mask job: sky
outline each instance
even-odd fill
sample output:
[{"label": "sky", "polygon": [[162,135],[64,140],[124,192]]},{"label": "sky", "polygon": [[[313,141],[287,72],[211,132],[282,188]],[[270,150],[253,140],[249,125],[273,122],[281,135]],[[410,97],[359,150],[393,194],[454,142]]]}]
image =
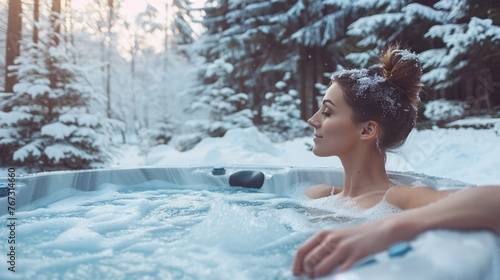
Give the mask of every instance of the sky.
[{"label": "sky", "polygon": [[[136,0],[123,0],[119,12],[129,23],[134,23],[137,15],[145,10],[149,4],[157,10],[157,17],[160,23],[165,23],[166,13],[165,5],[168,1],[172,2],[172,0],[150,0],[146,1]],[[153,36],[149,36],[147,40],[149,45],[154,47],[160,53],[164,47],[164,35],[155,35]],[[119,45],[128,46],[130,44],[130,35],[128,32],[120,31],[116,33],[119,41]],[[77,1],[72,1],[73,8],[76,10],[83,10],[89,0],[81,0]],[[205,0],[192,0],[192,7],[195,8],[203,7]],[[202,27],[195,23],[192,28],[196,31],[200,31]],[[122,55],[126,58],[130,55],[126,51],[122,51]],[[132,31],[134,28],[132,25]]]}]

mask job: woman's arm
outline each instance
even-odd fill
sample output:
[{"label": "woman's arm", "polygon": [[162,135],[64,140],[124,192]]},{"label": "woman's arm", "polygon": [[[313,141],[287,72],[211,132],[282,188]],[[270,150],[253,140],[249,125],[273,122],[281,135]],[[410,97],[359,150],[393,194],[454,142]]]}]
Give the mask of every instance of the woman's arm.
[{"label": "woman's arm", "polygon": [[466,230],[481,229],[488,229],[500,234],[500,186],[484,186],[465,189],[454,193],[441,200],[423,207],[406,211],[397,216],[397,221],[402,224],[411,224],[414,228],[415,235],[429,229],[441,228]]},{"label": "woman's arm", "polygon": [[452,194],[434,203],[380,219],[374,222],[354,227],[320,232],[298,249],[293,267],[293,274],[298,275],[306,275],[312,277],[324,276],[332,271],[335,267],[340,267],[340,271],[345,271],[360,259],[385,249],[397,242],[413,239],[419,234],[427,230],[440,228],[465,230],[484,229],[493,231],[500,235],[500,186],[486,186],[466,189]]}]

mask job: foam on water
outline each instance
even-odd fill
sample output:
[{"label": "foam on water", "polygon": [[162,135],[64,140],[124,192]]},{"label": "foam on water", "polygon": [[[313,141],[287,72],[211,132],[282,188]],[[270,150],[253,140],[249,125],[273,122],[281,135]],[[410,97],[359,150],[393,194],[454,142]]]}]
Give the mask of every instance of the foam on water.
[{"label": "foam on water", "polygon": [[381,218],[382,217],[398,213],[402,211],[400,208],[387,202],[385,198],[376,205],[368,209],[361,208],[358,204],[348,197],[344,197],[339,194],[318,199],[311,200],[307,202],[308,206],[313,208],[322,209],[326,211],[333,211],[335,217],[342,217],[346,219],[356,219],[357,224],[361,220],[364,222],[373,221]]},{"label": "foam on water", "polygon": [[[150,181],[140,185],[128,186],[105,184],[91,192],[72,189],[65,189],[18,210],[17,215],[17,261],[16,273],[0,270],[0,278],[28,279],[115,279],[148,278],[176,279],[180,278],[227,279],[236,275],[242,279],[283,279],[292,278],[291,267],[296,248],[319,229],[325,226],[332,227],[344,220],[335,220],[333,212],[309,206],[308,201],[302,197],[303,184],[288,195],[270,193],[240,188],[210,186],[206,185],[179,186],[159,181]],[[7,227],[1,227],[0,234],[8,236]]]},{"label": "foam on water", "polygon": [[[63,190],[20,209],[17,213],[16,243],[17,264],[15,273],[0,269],[0,279],[235,279],[292,279],[291,266],[298,246],[320,229],[340,227],[356,224],[400,211],[384,201],[372,209],[362,210],[350,201],[337,195],[315,200],[305,199],[302,193],[309,183],[297,184],[285,194],[277,194],[241,188],[202,185],[180,186],[160,181],[150,181],[139,185],[130,186],[105,184],[90,192],[71,189]],[[0,235],[8,236],[7,227],[0,227]],[[6,252],[6,241],[0,246]],[[6,254],[2,254],[2,262],[6,262]]]}]

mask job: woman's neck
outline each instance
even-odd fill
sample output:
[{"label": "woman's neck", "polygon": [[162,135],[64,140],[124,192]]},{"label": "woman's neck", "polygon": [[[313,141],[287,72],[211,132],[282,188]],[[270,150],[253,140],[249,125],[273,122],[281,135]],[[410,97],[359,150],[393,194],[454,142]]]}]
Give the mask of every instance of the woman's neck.
[{"label": "woman's neck", "polygon": [[343,191],[340,193],[345,197],[349,197],[353,198],[376,191],[386,191],[394,185],[388,178],[385,168],[385,156],[377,151],[372,149],[367,149],[365,150],[358,150],[349,155],[339,157],[344,168],[344,182]]}]

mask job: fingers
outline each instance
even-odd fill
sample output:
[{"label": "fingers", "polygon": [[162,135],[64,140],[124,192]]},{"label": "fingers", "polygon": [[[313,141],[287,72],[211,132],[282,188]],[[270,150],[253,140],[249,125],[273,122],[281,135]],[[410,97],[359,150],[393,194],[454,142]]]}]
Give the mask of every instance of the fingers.
[{"label": "fingers", "polygon": [[324,257],[320,263],[316,266],[310,275],[312,277],[321,277],[327,275],[333,271],[338,267],[338,265],[342,263],[342,259],[343,255],[335,251],[330,254]]},{"label": "fingers", "polygon": [[304,261],[304,265],[306,269],[308,276],[313,277],[318,277],[326,275],[332,271],[336,267],[341,264],[344,254],[343,250],[336,247],[337,245],[333,239],[327,239],[319,246],[306,257]]},{"label": "fingers", "polygon": [[346,245],[345,243],[338,246],[329,256],[325,257],[323,261],[318,264],[314,272],[314,277],[319,277],[327,275],[335,269],[335,272],[338,273],[344,272],[351,268],[353,264],[362,259],[362,255],[357,252],[348,244]]},{"label": "fingers", "polygon": [[329,255],[335,250],[335,246],[336,244],[334,239],[327,235],[320,244],[310,251],[310,253],[305,257],[303,262],[304,268],[308,274],[315,270],[319,263],[320,263]]},{"label": "fingers", "polygon": [[299,248],[297,251],[293,266],[293,274],[297,276],[299,275],[303,275],[305,272],[303,265],[304,261],[304,259],[310,252],[312,250],[318,246],[328,234],[328,231],[321,231]]},{"label": "fingers", "polygon": [[317,236],[300,248],[305,250],[299,252],[294,264],[294,275],[306,275],[313,278],[327,275],[337,268],[339,272],[343,272],[352,267],[352,265],[361,259],[365,256],[361,248],[357,248],[353,242],[349,240],[342,239],[334,232],[328,232],[328,234]]},{"label": "fingers", "polygon": [[344,262],[340,267],[338,271],[340,274],[340,272],[344,272],[350,269],[355,263],[361,259],[363,258],[359,257],[352,257]]}]

